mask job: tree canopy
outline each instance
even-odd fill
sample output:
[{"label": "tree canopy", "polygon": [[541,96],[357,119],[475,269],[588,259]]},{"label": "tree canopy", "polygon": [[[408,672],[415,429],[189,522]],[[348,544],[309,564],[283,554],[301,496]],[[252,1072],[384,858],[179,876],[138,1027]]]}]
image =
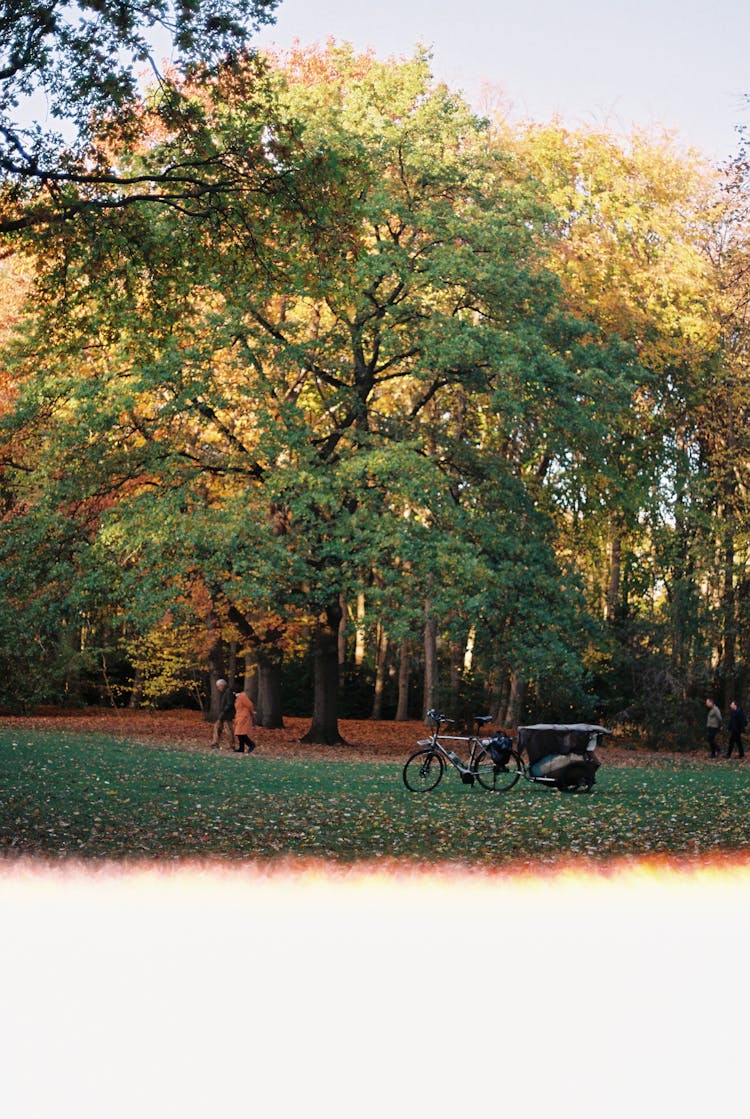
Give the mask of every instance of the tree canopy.
[{"label": "tree canopy", "polygon": [[[312,738],[335,741],[342,670],[353,692],[422,685],[400,708],[420,711],[436,688],[460,708],[489,705],[511,725],[525,713],[649,719],[654,697],[668,692],[670,717],[708,686],[738,687],[745,612],[742,476],[744,224],[741,175],[723,196],[716,172],[660,140],[538,126],[510,129],[477,117],[461,97],[433,79],[426,54],[386,61],[331,43],[327,48],[190,68],[109,116],[89,117],[89,148],[107,169],[86,206],[81,182],[55,222],[36,220],[49,201],[46,183],[18,205],[17,260],[34,262],[33,290],[10,353],[2,434],[3,564],[0,606],[14,634],[26,624],[47,664],[51,692],[104,674],[127,694],[163,695],[197,668],[220,669],[233,649],[245,658],[246,677],[259,683],[261,717],[279,719],[285,696],[305,682]],[[5,652],[9,691],[20,688],[16,640]],[[711,405],[717,388],[734,425],[717,424]],[[166,170],[171,183],[156,196],[143,189]],[[197,171],[184,191],[176,183],[186,169]]]},{"label": "tree canopy", "polygon": [[[63,217],[105,201],[96,193],[101,185],[119,187],[121,203],[127,201],[126,188],[137,183],[141,191],[156,197],[190,197],[201,193],[199,167],[194,161],[179,167],[163,167],[133,179],[123,168],[114,166],[103,142],[111,131],[134,140],[142,126],[145,73],[162,89],[162,114],[177,124],[183,114],[174,79],[200,73],[206,76],[246,55],[248,40],[259,26],[271,20],[278,0],[167,0],[143,5],[121,0],[33,3],[23,0],[4,0],[0,5],[0,233]],[[115,204],[110,191],[107,202]]]}]

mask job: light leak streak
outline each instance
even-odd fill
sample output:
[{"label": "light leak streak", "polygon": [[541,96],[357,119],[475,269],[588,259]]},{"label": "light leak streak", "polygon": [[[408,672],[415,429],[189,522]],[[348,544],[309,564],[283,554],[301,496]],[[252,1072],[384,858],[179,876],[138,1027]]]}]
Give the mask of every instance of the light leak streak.
[{"label": "light leak streak", "polygon": [[324,864],[229,868],[196,863],[155,870],[144,866],[91,868],[8,862],[0,870],[0,1009],[3,1114],[12,1119],[95,1119],[320,1114],[329,1117],[498,1115],[576,1117],[733,1115],[743,1099],[748,995],[746,956],[750,930],[750,861],[719,861],[682,867],[657,861],[622,864],[596,873],[576,864],[543,874],[439,872],[399,867],[334,870]]}]

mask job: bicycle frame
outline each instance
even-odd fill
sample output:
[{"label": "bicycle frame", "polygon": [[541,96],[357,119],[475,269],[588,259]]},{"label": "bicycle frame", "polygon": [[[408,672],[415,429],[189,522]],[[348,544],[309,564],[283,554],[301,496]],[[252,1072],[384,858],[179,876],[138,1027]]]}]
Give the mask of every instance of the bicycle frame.
[{"label": "bicycle frame", "polygon": [[[467,736],[439,735],[439,724],[437,724],[431,738],[418,740],[417,745],[421,747],[427,747],[431,748],[441,755],[446,761],[451,763],[462,776],[467,775],[473,779],[472,767],[481,748],[481,744],[477,736]],[[444,743],[470,743],[468,760],[465,762],[457,755],[453,749],[449,749]],[[447,718],[444,722],[451,722]]]},{"label": "bicycle frame", "polygon": [[[441,780],[448,762],[457,770],[463,784],[474,785],[476,780],[482,788],[494,791],[506,791],[514,785],[521,775],[517,762],[506,765],[497,762],[488,750],[490,740],[480,738],[481,727],[492,720],[491,716],[475,716],[477,733],[470,735],[441,735],[440,731],[442,726],[453,721],[433,710],[427,713],[433,724],[432,736],[417,741],[418,750],[407,760],[403,770],[403,782],[411,792],[424,792],[435,788]],[[460,743],[468,747],[468,759],[464,761],[451,746]]]}]

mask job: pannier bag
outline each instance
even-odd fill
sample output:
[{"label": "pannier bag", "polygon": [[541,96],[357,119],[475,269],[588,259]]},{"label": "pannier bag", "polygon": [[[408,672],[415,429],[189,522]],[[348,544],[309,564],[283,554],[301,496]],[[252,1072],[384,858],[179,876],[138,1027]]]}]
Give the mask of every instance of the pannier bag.
[{"label": "pannier bag", "polygon": [[499,733],[497,733],[487,742],[486,746],[494,762],[498,766],[505,766],[510,759],[512,747],[512,740],[506,736]]}]

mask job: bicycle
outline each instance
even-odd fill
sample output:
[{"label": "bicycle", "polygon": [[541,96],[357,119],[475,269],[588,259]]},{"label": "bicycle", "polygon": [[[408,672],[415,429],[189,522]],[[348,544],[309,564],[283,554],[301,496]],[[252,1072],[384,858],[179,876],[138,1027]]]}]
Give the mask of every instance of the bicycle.
[{"label": "bicycle", "polygon": [[[486,790],[504,792],[510,790],[522,776],[523,764],[510,739],[497,735],[490,739],[479,737],[484,725],[492,721],[492,716],[474,716],[476,732],[468,736],[439,735],[441,726],[454,721],[432,709],[426,714],[433,726],[432,737],[416,742],[420,749],[413,753],[404,765],[402,775],[405,786],[412,792],[426,792],[436,788],[443,776],[448,762],[458,771],[464,784],[473,785],[475,781]],[[443,743],[469,743],[469,756],[465,762],[450,748]]]}]

